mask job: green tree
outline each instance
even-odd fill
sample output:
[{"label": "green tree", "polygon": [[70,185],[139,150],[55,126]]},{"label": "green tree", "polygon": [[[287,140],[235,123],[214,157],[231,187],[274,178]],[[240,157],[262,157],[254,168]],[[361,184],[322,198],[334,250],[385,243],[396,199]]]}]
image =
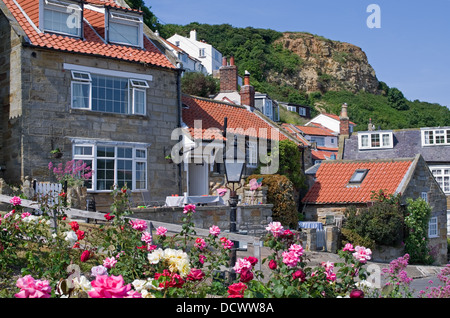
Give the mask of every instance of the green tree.
[{"label": "green tree", "polygon": [[394,108],[401,111],[410,109],[406,102],[406,100],[402,92],[398,89],[394,87],[395,88],[390,88],[387,95],[389,105]]},{"label": "green tree", "polygon": [[215,94],[219,91],[219,82],[215,79],[212,76],[197,72],[185,72],[181,80],[181,88],[182,92],[188,94],[203,97],[208,97]]},{"label": "green tree", "polygon": [[157,18],[150,9],[151,7],[146,6],[144,0],[126,0],[126,2],[131,8],[136,9],[143,11],[144,17],[144,22],[150,29],[154,31],[158,30],[161,26]]}]

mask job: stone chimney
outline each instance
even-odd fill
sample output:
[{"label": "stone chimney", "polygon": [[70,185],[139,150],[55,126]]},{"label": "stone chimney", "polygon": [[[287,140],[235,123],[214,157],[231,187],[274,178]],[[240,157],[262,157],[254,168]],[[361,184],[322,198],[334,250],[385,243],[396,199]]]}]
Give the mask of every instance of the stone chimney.
[{"label": "stone chimney", "polygon": [[246,69],[244,77],[244,84],[241,88],[240,93],[241,101],[241,105],[246,105],[252,107],[256,106],[255,105],[255,91],[254,87],[250,84],[250,74]]},{"label": "stone chimney", "polygon": [[372,124],[371,118],[369,118],[368,131],[373,131],[375,130],[375,126],[376,125]]},{"label": "stone chimney", "polygon": [[227,65],[227,62],[225,56],[222,61],[222,65],[219,69],[220,83],[220,92],[229,92],[238,91],[238,71],[237,67],[234,63],[234,57],[232,57],[231,56],[229,65]]},{"label": "stone chimney", "polygon": [[342,103],[341,113],[339,117],[340,119],[340,135],[344,135],[349,136],[350,132],[349,125],[349,121],[347,109],[347,105],[345,102],[343,105]]}]

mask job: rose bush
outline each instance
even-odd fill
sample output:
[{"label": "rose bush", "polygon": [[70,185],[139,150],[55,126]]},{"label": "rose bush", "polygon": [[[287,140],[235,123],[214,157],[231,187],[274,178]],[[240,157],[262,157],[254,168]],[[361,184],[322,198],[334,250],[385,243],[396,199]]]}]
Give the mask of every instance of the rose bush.
[{"label": "rose bush", "polygon": [[[145,221],[133,219],[126,187],[113,192],[114,202],[103,223],[94,230],[83,228],[78,222],[67,220],[63,208],[56,208],[55,214],[46,211],[39,217],[24,211],[18,198],[11,201],[13,209],[2,217],[0,237],[0,262],[2,273],[6,275],[8,268],[21,268],[21,277],[15,281],[14,292],[4,296],[28,298],[37,297],[142,298],[183,297],[275,298],[289,297],[312,298],[348,297],[353,298],[366,297],[367,293],[360,288],[359,283],[367,278],[365,267],[371,256],[371,250],[362,246],[346,245],[339,253],[342,263],[324,262],[314,267],[308,266],[308,256],[302,245],[299,234],[287,229],[277,222],[268,223],[264,244],[271,252],[267,258],[260,260],[254,257],[237,258],[235,264],[229,264],[233,242],[221,234],[219,226],[211,226],[208,236],[200,237],[195,232],[192,221],[195,205],[187,205],[183,212],[184,223],[180,232],[170,236],[166,228],[158,227],[154,232]],[[223,269],[232,267],[237,278],[225,277]],[[268,264],[269,274],[265,273],[255,267],[259,263]],[[56,227],[49,227],[52,219],[56,219]],[[20,260],[13,255],[25,254],[25,258]],[[69,265],[79,269],[69,271]],[[392,275],[402,275],[399,270]]]}]

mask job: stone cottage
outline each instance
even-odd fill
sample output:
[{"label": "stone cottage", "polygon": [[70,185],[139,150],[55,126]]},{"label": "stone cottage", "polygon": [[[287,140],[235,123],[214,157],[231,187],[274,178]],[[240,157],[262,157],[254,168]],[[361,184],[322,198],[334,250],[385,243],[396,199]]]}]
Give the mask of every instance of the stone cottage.
[{"label": "stone cottage", "polygon": [[446,200],[445,195],[429,169],[427,164],[420,154],[412,158],[361,160],[328,160],[321,163],[315,175],[315,182],[303,199],[305,216],[306,220],[326,222],[327,217],[342,218],[347,207],[352,205],[358,207],[366,207],[371,201],[372,193],[382,190],[387,194],[401,194],[403,204],[408,197],[413,199],[422,198],[428,202],[432,210],[432,214],[429,223],[429,244],[433,249],[438,251],[437,262],[441,264],[447,263],[447,233]]},{"label": "stone cottage", "polygon": [[[124,2],[111,0],[3,0],[0,4],[0,107],[0,177],[9,183],[21,183],[26,176],[41,181],[49,181],[52,176],[48,168],[48,163],[59,164],[73,159],[85,161],[94,171],[92,178],[86,182],[88,192],[96,198],[98,210],[108,210],[111,190],[114,186],[128,185],[136,199],[159,200],[171,194],[180,192],[180,172],[172,165],[167,164],[164,159],[165,151],[175,142],[170,139],[172,131],[180,125],[181,99],[179,88],[180,72],[175,65],[176,59],[166,52],[153,33],[143,24],[143,12],[129,8]],[[60,159],[52,158],[51,151],[58,149],[64,154]]]}]

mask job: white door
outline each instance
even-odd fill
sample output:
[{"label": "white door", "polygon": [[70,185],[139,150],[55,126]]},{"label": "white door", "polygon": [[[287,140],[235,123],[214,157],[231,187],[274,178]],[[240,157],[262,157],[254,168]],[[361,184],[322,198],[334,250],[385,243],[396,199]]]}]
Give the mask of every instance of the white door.
[{"label": "white door", "polygon": [[208,169],[209,165],[204,162],[200,164],[198,163],[189,163],[189,182],[188,195],[192,196],[207,195],[209,194],[208,173]]}]

